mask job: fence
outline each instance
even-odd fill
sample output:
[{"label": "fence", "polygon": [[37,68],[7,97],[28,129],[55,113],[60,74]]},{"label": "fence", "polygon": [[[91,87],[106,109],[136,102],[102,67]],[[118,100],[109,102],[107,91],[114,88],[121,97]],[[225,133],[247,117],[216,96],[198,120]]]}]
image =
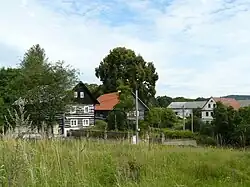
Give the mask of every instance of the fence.
[{"label": "fence", "polygon": [[[91,130],[87,130],[83,129],[84,130],[73,130],[69,132],[69,137],[80,138],[90,139],[113,140],[118,140],[132,142],[132,138],[135,134],[135,132],[130,131],[126,132],[108,131]],[[196,140],[191,139],[187,138],[181,139],[182,138],[176,139],[172,139],[168,137],[165,136],[163,132],[157,135],[153,135],[147,132],[140,132],[140,141],[142,142],[146,142],[154,144],[174,145],[186,145],[197,146]]]}]

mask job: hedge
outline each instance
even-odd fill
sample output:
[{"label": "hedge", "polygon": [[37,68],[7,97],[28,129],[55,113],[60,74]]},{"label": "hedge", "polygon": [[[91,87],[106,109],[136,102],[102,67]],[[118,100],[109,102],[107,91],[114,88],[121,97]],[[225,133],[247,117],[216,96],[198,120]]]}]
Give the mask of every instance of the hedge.
[{"label": "hedge", "polygon": [[[82,129],[78,130],[72,130],[71,132],[71,136],[77,138],[86,137],[88,136],[90,138],[97,138],[104,139],[105,135],[105,131],[96,130],[90,129]],[[107,133],[106,131],[107,139],[124,139],[128,138],[128,132],[122,132],[112,131],[108,131]],[[130,136],[132,135],[131,133]]]}]

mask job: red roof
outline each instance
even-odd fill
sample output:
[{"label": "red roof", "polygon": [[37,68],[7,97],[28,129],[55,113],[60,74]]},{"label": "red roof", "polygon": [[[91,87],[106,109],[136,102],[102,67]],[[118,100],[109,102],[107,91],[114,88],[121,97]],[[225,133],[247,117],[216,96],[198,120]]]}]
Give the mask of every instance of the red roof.
[{"label": "red roof", "polygon": [[119,93],[117,92],[113,92],[115,93],[109,93],[102,95],[97,99],[100,104],[95,105],[95,110],[114,110],[112,109],[116,106],[115,105],[119,103]]},{"label": "red roof", "polygon": [[240,108],[240,103],[236,100],[232,98],[212,98],[217,102],[221,102],[223,104],[227,106],[232,106],[235,110],[236,108],[236,110]]}]

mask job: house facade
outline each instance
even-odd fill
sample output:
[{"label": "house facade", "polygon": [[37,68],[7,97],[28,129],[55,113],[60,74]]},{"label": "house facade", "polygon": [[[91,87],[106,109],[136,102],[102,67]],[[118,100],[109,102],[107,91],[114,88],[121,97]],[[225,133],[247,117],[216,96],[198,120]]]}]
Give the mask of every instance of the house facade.
[{"label": "house facade", "polygon": [[[115,111],[115,107],[119,102],[120,101],[119,98],[120,93],[118,92],[112,92],[114,93],[109,93],[102,95],[99,97],[97,99],[99,103],[99,104],[96,105],[95,112],[96,119],[105,120],[107,119],[109,112],[114,111]],[[138,97],[138,116],[139,120],[140,120],[144,119],[145,115],[145,112],[149,110],[149,109]],[[129,111],[127,114],[128,120],[132,120],[132,121],[136,120],[136,111],[135,106],[130,113]],[[134,93],[131,92],[131,93],[133,97],[134,107],[136,102],[136,97]]]},{"label": "house facade", "polygon": [[62,131],[65,137],[66,136],[70,129],[71,130],[76,130],[87,127],[92,126],[95,124],[95,105],[100,103],[93,97],[93,96],[86,86],[81,82],[80,82],[73,88],[73,92],[74,96],[72,104],[68,106],[68,109],[65,114],[62,126]]},{"label": "house facade", "polygon": [[238,109],[241,107],[239,102],[232,98],[220,98],[212,97],[205,101],[199,101],[179,102],[173,102],[167,107],[170,108],[175,112],[175,114],[181,118],[186,117],[184,118],[191,116],[192,114],[194,109],[196,109],[200,108],[201,110],[201,119],[205,122],[211,122],[213,119],[213,111],[215,107],[216,109],[216,103],[219,102],[220,102],[227,106],[231,106],[235,109],[237,110]]}]

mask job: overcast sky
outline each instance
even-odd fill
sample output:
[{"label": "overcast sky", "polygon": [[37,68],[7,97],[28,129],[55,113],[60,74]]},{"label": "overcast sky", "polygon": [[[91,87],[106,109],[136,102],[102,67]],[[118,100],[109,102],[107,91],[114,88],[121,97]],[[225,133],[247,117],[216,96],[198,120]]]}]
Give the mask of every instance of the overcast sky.
[{"label": "overcast sky", "polygon": [[14,66],[18,63],[25,51],[33,45],[38,43],[45,49],[48,56],[51,60],[64,60],[82,72],[81,81],[99,83],[95,76],[94,69],[113,47],[123,46],[133,49],[136,53],[140,53],[146,61],[153,61],[159,75],[159,80],[157,84],[157,95],[196,97],[201,96],[206,97],[233,94],[250,94],[250,12],[250,0],[245,0],[10,0],[1,2],[0,11],[0,66]]}]

